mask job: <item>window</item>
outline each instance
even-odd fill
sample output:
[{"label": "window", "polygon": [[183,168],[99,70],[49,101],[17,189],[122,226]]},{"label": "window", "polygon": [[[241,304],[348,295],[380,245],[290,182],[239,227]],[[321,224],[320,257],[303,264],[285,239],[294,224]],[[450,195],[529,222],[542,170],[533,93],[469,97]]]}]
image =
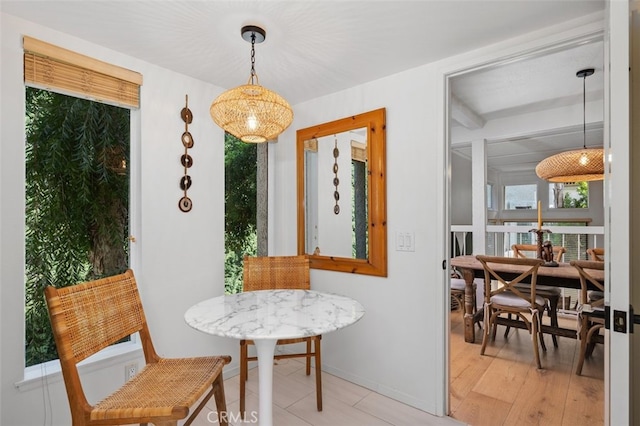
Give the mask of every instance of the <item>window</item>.
[{"label": "window", "polygon": [[587,182],[578,182],[574,183],[549,183],[549,208],[588,208],[589,187]]},{"label": "window", "polygon": [[504,207],[506,210],[517,209],[535,209],[537,201],[537,184],[527,184],[525,185],[506,185],[504,188]]},{"label": "window", "polygon": [[258,179],[258,144],[245,143],[229,133],[225,133],[225,293],[230,294],[242,292],[243,255],[256,256],[257,249]]},{"label": "window", "polygon": [[139,88],[142,83],[141,75],[29,37],[24,37],[24,69],[26,105],[26,129],[25,246],[26,250],[25,281],[25,365],[30,366],[57,358],[42,290],[48,285],[62,287],[124,271],[129,263],[129,183],[130,107],[137,107],[139,102]]},{"label": "window", "polygon": [[28,87],[26,91],[27,102],[26,133],[26,273],[25,277],[26,365],[30,366],[57,358],[46,307],[42,294],[44,287],[50,285],[61,287],[122,272],[128,267],[128,244],[129,178],[128,174],[129,142],[129,110]]},{"label": "window", "polygon": [[487,198],[486,203],[487,201],[487,209],[489,210],[493,210],[495,209],[493,192],[494,186],[493,184],[489,183],[487,183],[486,190],[486,194]]}]

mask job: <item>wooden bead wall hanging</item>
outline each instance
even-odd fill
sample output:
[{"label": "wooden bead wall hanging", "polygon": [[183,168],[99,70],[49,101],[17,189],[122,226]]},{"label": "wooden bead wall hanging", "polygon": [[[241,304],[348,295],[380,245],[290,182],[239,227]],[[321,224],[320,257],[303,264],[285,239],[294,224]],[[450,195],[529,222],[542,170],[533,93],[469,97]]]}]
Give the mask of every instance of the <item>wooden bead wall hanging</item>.
[{"label": "wooden bead wall hanging", "polygon": [[181,111],[180,115],[185,124],[185,129],[181,137],[181,140],[184,147],[184,153],[181,157],[181,163],[184,169],[184,176],[180,178],[179,186],[183,193],[183,195],[178,204],[181,211],[185,213],[190,211],[193,205],[192,200],[187,196],[187,192],[192,183],[192,180],[188,173],[188,169],[193,165],[193,158],[188,154],[188,150],[193,147],[194,143],[192,135],[188,130],[188,125],[192,122],[193,116],[191,111],[188,107],[188,95],[185,95],[185,106]]},{"label": "wooden bead wall hanging", "polygon": [[334,135],[334,141],[335,139],[333,153],[334,161],[333,170],[334,174],[333,183],[335,187],[334,195],[335,203],[334,210],[334,214],[338,215],[340,212],[340,208],[338,203],[340,196],[338,189],[339,182],[338,173],[338,164],[339,150],[337,144],[337,137],[338,136]]}]

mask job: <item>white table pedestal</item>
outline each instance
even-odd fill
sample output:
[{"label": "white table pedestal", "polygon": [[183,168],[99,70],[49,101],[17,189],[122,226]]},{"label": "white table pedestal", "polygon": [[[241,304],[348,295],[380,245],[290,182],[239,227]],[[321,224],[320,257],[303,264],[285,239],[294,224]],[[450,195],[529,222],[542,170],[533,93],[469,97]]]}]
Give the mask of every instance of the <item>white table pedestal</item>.
[{"label": "white table pedestal", "polygon": [[264,426],[273,426],[273,366],[275,347],[278,340],[316,336],[340,329],[356,322],[364,315],[364,307],[358,302],[348,297],[309,290],[259,290],[215,297],[196,304],[185,312],[185,320],[191,327],[209,334],[240,339],[253,340],[257,351],[259,388],[259,425]]},{"label": "white table pedestal", "polygon": [[258,363],[259,397],[259,426],[273,426],[272,398],[273,392],[273,367],[275,348],[277,339],[258,339],[254,341],[257,352]]}]

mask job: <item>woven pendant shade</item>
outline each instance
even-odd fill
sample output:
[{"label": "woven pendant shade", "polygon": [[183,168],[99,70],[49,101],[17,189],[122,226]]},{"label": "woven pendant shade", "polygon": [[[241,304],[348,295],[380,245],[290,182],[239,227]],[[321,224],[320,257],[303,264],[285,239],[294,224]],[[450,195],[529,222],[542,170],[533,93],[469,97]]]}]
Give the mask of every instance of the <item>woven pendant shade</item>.
[{"label": "woven pendant shade", "polygon": [[210,112],[213,121],[221,128],[244,142],[253,143],[260,143],[274,139],[290,125],[293,119],[293,112],[287,101],[276,93],[259,85],[258,77],[255,71],[255,44],[263,42],[266,37],[266,32],[260,27],[250,25],[242,27],[241,34],[244,40],[251,42],[251,72],[247,84],[228,90],[216,98],[211,105]]},{"label": "woven pendant shade", "polygon": [[287,101],[276,93],[257,84],[247,84],[229,90],[223,93],[214,100],[210,109],[210,113],[215,123],[229,133],[245,142],[258,143],[274,139],[290,125],[293,119],[293,112]]},{"label": "woven pendant shade", "polygon": [[559,153],[543,160],[536,167],[536,173],[540,178],[550,182],[561,183],[587,181],[603,180],[604,176],[604,150],[601,148],[587,148]]},{"label": "woven pendant shade", "polygon": [[583,79],[583,149],[568,151],[553,155],[545,159],[538,164],[535,169],[537,176],[550,182],[561,183],[604,180],[604,148],[586,148],[586,115],[585,111],[586,101],[586,93],[585,84],[586,78],[594,73],[594,69],[590,68],[577,71],[576,76]]}]

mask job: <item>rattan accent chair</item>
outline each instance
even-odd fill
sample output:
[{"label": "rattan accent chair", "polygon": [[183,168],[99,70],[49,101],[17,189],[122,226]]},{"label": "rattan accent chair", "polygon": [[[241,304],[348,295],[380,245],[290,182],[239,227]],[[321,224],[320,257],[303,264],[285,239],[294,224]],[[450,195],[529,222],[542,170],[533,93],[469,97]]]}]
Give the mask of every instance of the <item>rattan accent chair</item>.
[{"label": "rattan accent chair", "polygon": [[[243,291],[251,291],[275,289],[297,289],[310,290],[309,258],[303,254],[298,256],[267,256],[253,257],[245,256],[243,266]],[[321,351],[321,350],[321,335],[303,338],[277,340],[277,345],[282,345],[306,342],[306,352],[281,354],[274,355],[275,360],[306,357],[306,375],[310,375],[311,369],[311,358],[315,359],[315,373],[317,410],[322,411]],[[253,340],[240,340],[240,413],[244,417],[245,409],[245,389],[248,376],[248,361],[257,361],[257,357],[248,355],[248,346],[253,344]]]},{"label": "rattan accent chair", "polygon": [[[544,261],[537,259],[525,259],[477,255],[476,257],[483,266],[485,278],[484,320],[483,325],[484,330],[481,351],[483,356],[491,333],[493,341],[495,339],[497,319],[500,314],[515,314],[526,326],[531,335],[536,364],[538,368],[542,368],[539,355],[538,338],[543,350],[547,351],[541,329],[540,313],[544,308],[546,302],[544,298],[536,294],[536,283],[538,268]],[[525,271],[519,274],[515,279],[509,280],[505,278],[505,274],[494,270],[493,264],[503,264],[529,267]],[[517,288],[517,284],[526,279],[530,279],[530,293],[524,292]],[[497,286],[492,289],[492,280],[497,281]]]},{"label": "rattan accent chair", "polygon": [[[62,288],[45,287],[45,295],[70,407],[73,426],[90,425],[154,424],[158,426],[172,426],[189,415],[190,407],[201,401],[184,425],[190,425],[209,399],[215,397],[219,425],[227,425],[226,406],[222,369],[232,359],[228,356],[219,356],[184,358],[162,358],[155,352],[143,309],[133,272],[128,270],[122,274]],[[79,362],[107,347],[138,331],[147,364],[138,373],[113,393],[94,405],[89,404],[85,396],[77,366]]]},{"label": "rattan accent chair", "polygon": [[576,368],[576,374],[581,376],[584,361],[591,356],[596,343],[603,343],[603,337],[598,332],[605,326],[604,311],[604,298],[590,298],[588,287],[589,283],[599,289],[598,290],[604,296],[604,284],[596,280],[589,274],[588,270],[604,270],[604,262],[596,261],[580,261],[574,260],[569,263],[576,268],[580,276],[581,287],[580,294],[580,306],[578,310],[578,329],[577,334],[580,341],[580,348],[579,359]]},{"label": "rattan accent chair", "polygon": [[[536,290],[537,294],[547,299],[549,303],[546,307],[552,326],[558,327],[558,319],[557,312],[559,303],[561,296],[561,292],[560,288],[552,286],[543,286],[538,285]],[[515,257],[520,258],[537,257],[537,245],[529,244],[515,244],[511,246]],[[553,246],[554,260],[559,263],[563,261],[566,250],[563,246]],[[556,334],[552,334],[552,340],[555,348],[558,346],[557,338]],[[522,284],[519,288],[524,289],[528,288],[528,284]],[[506,333],[510,332],[508,326],[505,332]]]}]

